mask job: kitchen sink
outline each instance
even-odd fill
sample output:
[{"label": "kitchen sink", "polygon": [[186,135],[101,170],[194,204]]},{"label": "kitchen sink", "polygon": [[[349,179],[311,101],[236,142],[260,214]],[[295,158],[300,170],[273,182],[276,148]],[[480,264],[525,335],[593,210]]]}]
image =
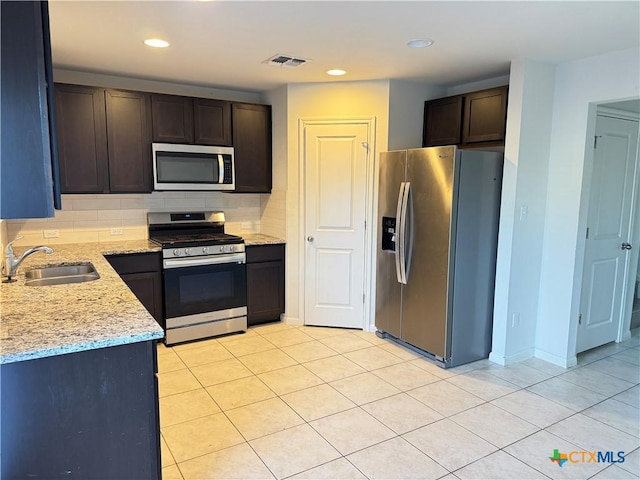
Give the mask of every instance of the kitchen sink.
[{"label": "kitchen sink", "polygon": [[67,284],[88,282],[101,278],[92,263],[83,263],[81,264],[75,264],[53,265],[41,268],[32,269],[25,272],[25,285],[30,286],[45,286]]}]

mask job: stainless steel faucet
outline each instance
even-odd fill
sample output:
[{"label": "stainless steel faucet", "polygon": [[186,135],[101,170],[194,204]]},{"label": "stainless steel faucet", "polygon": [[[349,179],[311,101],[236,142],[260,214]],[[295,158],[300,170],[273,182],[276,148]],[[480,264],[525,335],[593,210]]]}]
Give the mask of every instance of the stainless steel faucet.
[{"label": "stainless steel faucet", "polygon": [[13,249],[12,244],[16,241],[22,238],[22,236],[18,237],[8,244],[5,250],[6,253],[2,267],[2,274],[7,278],[2,282],[7,283],[16,281],[13,278],[16,274],[17,269],[22,262],[30,255],[39,251],[43,251],[44,253],[49,255],[54,252],[52,248],[45,246],[36,246],[25,251],[20,257],[16,258]]}]

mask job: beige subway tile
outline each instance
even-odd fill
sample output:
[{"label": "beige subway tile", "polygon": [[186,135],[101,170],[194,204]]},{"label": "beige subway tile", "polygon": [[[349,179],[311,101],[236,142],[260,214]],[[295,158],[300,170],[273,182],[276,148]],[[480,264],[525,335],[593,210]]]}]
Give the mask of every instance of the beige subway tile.
[{"label": "beige subway tile", "polygon": [[105,210],[112,209],[110,210],[120,209],[121,201],[120,199],[112,199],[105,195],[101,198],[77,199],[72,200],[72,206],[73,210]]}]

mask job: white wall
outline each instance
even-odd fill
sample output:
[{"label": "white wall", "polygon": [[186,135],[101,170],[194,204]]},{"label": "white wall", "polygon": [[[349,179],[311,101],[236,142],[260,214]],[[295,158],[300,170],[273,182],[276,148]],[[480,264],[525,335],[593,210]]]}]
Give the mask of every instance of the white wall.
[{"label": "white wall", "polygon": [[555,93],[549,167],[545,229],[544,233],[537,329],[536,334],[536,356],[561,365],[575,365],[576,333],[586,227],[586,208],[580,208],[584,205],[583,192],[585,185],[585,155],[592,155],[586,146],[591,146],[594,132],[596,103],[637,98],[640,94],[640,50],[636,48],[560,64],[556,70]]},{"label": "white wall", "polygon": [[501,86],[510,84],[510,75],[501,76],[454,86],[447,87],[446,92],[446,96],[450,96],[467,93],[480,90]]},{"label": "white wall", "polygon": [[537,308],[545,215],[546,191],[554,89],[555,66],[523,59],[512,61],[511,67],[505,150],[496,276],[496,282],[491,360],[504,365],[522,360],[533,356],[537,316]]}]

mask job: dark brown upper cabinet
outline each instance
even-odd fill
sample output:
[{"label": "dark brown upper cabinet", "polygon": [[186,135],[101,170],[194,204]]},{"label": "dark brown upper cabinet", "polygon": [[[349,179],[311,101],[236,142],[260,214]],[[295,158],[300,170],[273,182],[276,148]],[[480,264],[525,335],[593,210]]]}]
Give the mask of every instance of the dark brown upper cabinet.
[{"label": "dark brown upper cabinet", "polygon": [[272,185],[272,135],[271,106],[239,103],[233,103],[232,110],[233,139],[235,167],[235,191],[242,193],[270,193]]},{"label": "dark brown upper cabinet", "polygon": [[152,115],[153,141],[161,143],[174,143],[225,146],[232,146],[231,127],[231,105],[228,101],[177,96],[152,94]]},{"label": "dark brown upper cabinet", "polygon": [[123,91],[75,85],[56,84],[57,133],[62,193],[146,193],[152,191],[151,130],[151,103],[149,93]]},{"label": "dark brown upper cabinet", "polygon": [[506,124],[508,86],[495,88],[427,101],[425,105],[423,135],[423,146],[462,145],[468,146],[481,145],[499,146],[504,144]]}]

